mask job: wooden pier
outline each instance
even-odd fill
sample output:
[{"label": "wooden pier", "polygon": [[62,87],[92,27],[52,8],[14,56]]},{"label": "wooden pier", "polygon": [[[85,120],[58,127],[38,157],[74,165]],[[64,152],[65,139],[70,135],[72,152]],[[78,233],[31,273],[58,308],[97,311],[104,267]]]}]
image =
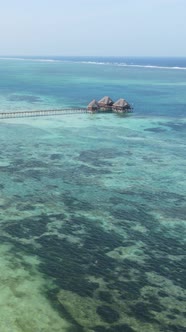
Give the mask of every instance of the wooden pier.
[{"label": "wooden pier", "polygon": [[4,112],[0,113],[0,119],[18,118],[31,117],[49,116],[58,115],[78,114],[85,113],[90,113],[90,111],[88,109],[84,108],[77,108],[75,109],[64,109],[46,110],[27,111],[20,111],[8,112]]}]

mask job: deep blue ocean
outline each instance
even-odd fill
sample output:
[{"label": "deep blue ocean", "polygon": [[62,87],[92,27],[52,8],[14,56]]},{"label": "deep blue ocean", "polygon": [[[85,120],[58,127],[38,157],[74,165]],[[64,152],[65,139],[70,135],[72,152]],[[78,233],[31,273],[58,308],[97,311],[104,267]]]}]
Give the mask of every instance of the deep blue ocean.
[{"label": "deep blue ocean", "polygon": [[186,332],[186,256],[186,206],[185,202],[186,110],[186,58],[88,57],[8,57],[0,57],[0,112],[56,109],[87,106],[92,99],[98,100],[108,94],[114,101],[124,97],[133,107],[133,113],[128,115],[110,114],[77,114],[14,119],[0,119],[0,280],[0,331],[8,332]]}]

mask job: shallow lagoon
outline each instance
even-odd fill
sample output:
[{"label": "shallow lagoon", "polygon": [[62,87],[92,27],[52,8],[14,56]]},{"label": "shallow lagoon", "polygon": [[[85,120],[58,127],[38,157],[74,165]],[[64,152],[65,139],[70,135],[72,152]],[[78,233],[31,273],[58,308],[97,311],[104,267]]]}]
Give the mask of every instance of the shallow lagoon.
[{"label": "shallow lagoon", "polygon": [[0,327],[3,332],[76,332],[142,332],[157,332],[186,331],[185,284],[185,141],[186,130],[185,109],[185,70],[120,67],[121,66],[68,62],[0,60],[0,111],[12,110],[43,109],[80,105],[85,105],[89,100],[109,94],[115,99],[124,95],[135,107],[133,114],[125,117],[109,114],[89,114],[7,120],[0,120],[1,151],[0,156],[0,264],[1,268],[0,299]]},{"label": "shallow lagoon", "polygon": [[150,117],[133,115],[123,117],[112,114],[100,115],[85,115],[53,117],[31,119],[5,120],[1,121],[1,154],[0,163],[1,179],[0,183],[1,189],[0,203],[1,211],[1,323],[4,332],[52,331],[185,331],[186,313],[184,304],[185,296],[185,234],[184,155],[185,120],[165,117]]}]

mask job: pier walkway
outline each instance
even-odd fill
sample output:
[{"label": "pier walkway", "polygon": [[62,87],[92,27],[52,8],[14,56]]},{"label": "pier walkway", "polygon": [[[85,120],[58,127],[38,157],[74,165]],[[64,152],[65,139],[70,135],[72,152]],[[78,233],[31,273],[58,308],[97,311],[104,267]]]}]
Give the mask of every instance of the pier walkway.
[{"label": "pier walkway", "polygon": [[45,110],[27,111],[20,111],[8,112],[4,112],[0,113],[0,119],[18,118],[31,117],[47,116],[60,115],[76,114],[85,113],[91,113],[90,111],[85,108],[76,108],[74,109],[63,109],[49,110]]}]

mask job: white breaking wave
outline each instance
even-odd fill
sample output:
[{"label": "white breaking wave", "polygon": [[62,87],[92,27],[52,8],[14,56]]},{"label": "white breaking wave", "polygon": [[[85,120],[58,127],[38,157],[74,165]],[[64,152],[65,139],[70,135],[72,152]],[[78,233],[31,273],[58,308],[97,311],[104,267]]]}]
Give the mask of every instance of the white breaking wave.
[{"label": "white breaking wave", "polygon": [[53,63],[57,62],[78,63],[84,64],[101,65],[108,66],[108,65],[120,67],[133,67],[140,68],[155,69],[174,70],[186,70],[186,67],[172,66],[166,66],[152,65],[132,64],[113,62],[107,62],[95,61],[81,60],[81,61],[69,59],[48,59],[30,58],[12,57],[0,57],[0,60],[12,60],[23,61],[40,62],[44,62]]},{"label": "white breaking wave", "polygon": [[111,65],[121,67],[134,67],[141,68],[158,69],[162,69],[179,70],[186,70],[186,67],[179,67],[175,66],[173,67],[169,66],[165,66],[147,65],[131,64],[123,63],[105,62],[87,61],[74,61],[72,62],[88,64],[99,65]]},{"label": "white breaking wave", "polygon": [[104,65],[111,65],[114,63],[107,62],[103,62],[89,61],[74,61],[72,62],[80,63],[89,64]]},{"label": "white breaking wave", "polygon": [[163,66],[147,65],[127,64],[118,64],[118,66],[134,67],[144,68],[161,69],[182,70],[186,70],[186,67],[177,67]]},{"label": "white breaking wave", "polygon": [[25,58],[20,58],[14,57],[16,58],[12,57],[0,57],[0,60],[10,60],[17,61],[15,60],[20,61],[24,61],[39,62],[61,62],[60,60],[48,59],[41,59]]},{"label": "white breaking wave", "polygon": [[24,61],[27,60],[23,58],[19,58],[5,57],[0,57],[0,60],[13,60]]}]

